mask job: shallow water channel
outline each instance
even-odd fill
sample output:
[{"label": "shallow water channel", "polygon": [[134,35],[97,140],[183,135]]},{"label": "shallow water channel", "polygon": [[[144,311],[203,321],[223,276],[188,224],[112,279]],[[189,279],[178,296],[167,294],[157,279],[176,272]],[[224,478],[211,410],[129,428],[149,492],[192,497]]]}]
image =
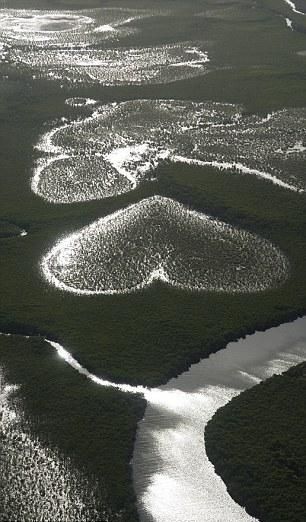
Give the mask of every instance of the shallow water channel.
[{"label": "shallow water channel", "polygon": [[138,508],[141,522],[231,522],[243,522],[255,520],[230,497],[222,480],[215,472],[212,464],[206,455],[204,437],[205,428],[209,420],[219,408],[225,405],[236,395],[275,374],[281,373],[306,359],[306,316],[290,323],[286,323],[263,332],[258,332],[243,339],[228,344],[226,348],[193,366],[179,377],[171,380],[164,386],[149,391],[145,394],[148,404],[144,418],[139,424],[133,460],[134,485],[138,500]]}]

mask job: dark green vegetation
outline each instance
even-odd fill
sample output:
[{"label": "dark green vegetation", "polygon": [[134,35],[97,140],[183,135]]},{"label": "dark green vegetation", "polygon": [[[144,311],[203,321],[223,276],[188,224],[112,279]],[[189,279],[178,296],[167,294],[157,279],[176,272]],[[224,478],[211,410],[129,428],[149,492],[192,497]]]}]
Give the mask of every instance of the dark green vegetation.
[{"label": "dark green vegetation", "polygon": [[[146,20],[146,31],[132,37],[131,45],[146,45],[177,40],[204,39],[208,42],[212,71],[204,77],[164,86],[61,89],[57,83],[35,82],[1,66],[0,73],[9,73],[9,79],[0,80],[0,166],[1,222],[13,223],[29,232],[25,238],[12,237],[0,241],[0,271],[1,283],[0,330],[21,333],[39,333],[58,340],[89,370],[115,381],[157,385],[239,336],[258,328],[265,328],[306,311],[306,276],[304,265],[306,250],[306,198],[252,177],[177,164],[159,166],[156,181],[119,198],[85,204],[53,205],[46,203],[31,192],[29,183],[33,161],[33,147],[46,124],[63,116],[74,118],[81,113],[64,105],[65,97],[86,95],[106,102],[137,98],[166,98],[222,101],[243,104],[246,112],[264,113],[284,107],[306,106],[306,57],[296,54],[306,49],[306,39],[300,18],[301,32],[291,32],[285,26],[284,15],[296,19],[282,0],[214,2],[198,1],[169,18]],[[39,264],[41,257],[59,238],[92,221],[117,209],[156,193],[171,196],[193,207],[260,234],[278,245],[287,255],[291,263],[291,276],[283,287],[258,294],[236,296],[176,291],[161,284],[133,295],[79,297],[53,289],[40,277]],[[45,344],[34,340],[29,346],[14,338],[10,341],[1,339],[0,364],[4,364],[9,380],[22,383],[23,405],[40,437],[74,458],[77,465],[98,477],[112,507],[130,512],[133,500],[129,464],[137,419],[141,417],[143,405],[114,391],[106,390],[84,381],[61,361],[57,361]],[[40,7],[81,7],[85,1],[38,2]],[[200,8],[211,15],[194,17],[194,12]],[[16,5],[25,7],[25,1],[16,1]],[[166,4],[175,8],[177,4],[174,0]],[[151,2],[142,2],[142,7],[148,7]],[[84,435],[90,432],[90,442]]]},{"label": "dark green vegetation", "polygon": [[305,520],[306,500],[305,494],[306,486],[306,457],[305,448],[306,426],[305,410],[306,388],[306,364],[303,363],[291,369],[281,376],[276,376],[243,393],[217,412],[206,428],[205,435],[206,447],[209,457],[215,466],[217,472],[224,480],[232,497],[247,509],[250,514],[266,522],[301,522]]},{"label": "dark green vegetation", "polygon": [[21,234],[21,229],[17,226],[11,223],[5,222],[0,221],[0,239],[6,239],[11,237],[18,236]]},{"label": "dark green vegetation", "polygon": [[[29,340],[18,337],[0,337],[0,366],[5,368],[5,378],[8,382],[21,385],[18,393],[25,416],[30,426],[32,434],[39,437],[41,442],[51,448],[59,448],[62,456],[84,473],[93,489],[97,491],[96,500],[101,509],[110,506],[113,513],[120,514],[113,519],[122,522],[135,522],[136,515],[129,462],[132,456],[135,428],[135,423],[143,414],[145,403],[142,399],[98,386],[77,373],[60,359],[54,349],[38,338]],[[0,489],[2,495],[5,487],[0,478]]]},{"label": "dark green vegetation", "polygon": [[[0,130],[2,142],[0,184],[2,198],[1,219],[15,223],[30,232],[26,238],[12,238],[0,254],[3,305],[0,309],[0,329],[20,332],[40,332],[58,340],[80,360],[88,369],[117,381],[155,385],[165,381],[199,358],[207,355],[241,333],[282,320],[305,310],[305,284],[303,262],[305,255],[305,197],[282,189],[252,177],[178,165],[165,165],[158,168],[158,182],[148,184],[136,191],[118,198],[84,204],[54,205],[46,203],[31,192],[29,182],[33,160],[33,145],[47,122],[62,116],[75,117],[80,113],[64,105],[66,95],[84,94],[107,101],[141,97],[156,98],[162,97],[208,99],[247,102],[246,110],[250,112],[256,107],[263,113],[276,107],[306,104],[306,90],[301,88],[306,62],[295,56],[295,49],[302,48],[301,35],[291,34],[277,16],[259,11],[259,22],[246,22],[237,25],[234,42],[232,35],[234,20],[198,17],[193,22],[198,37],[201,32],[209,39],[216,38],[212,49],[217,63],[237,63],[239,67],[210,73],[202,78],[169,86],[115,88],[99,88],[71,90],[60,89],[56,83],[11,80],[1,83]],[[292,264],[292,275],[284,287],[260,294],[237,296],[182,292],[157,284],[151,288],[133,295],[80,297],[56,290],[48,286],[39,274],[39,260],[56,239],[106,214],[154,193],[170,195],[199,209],[258,233],[273,241],[287,253]],[[164,41],[167,24],[168,39],[181,36],[183,20],[177,20],[169,34],[169,20],[160,23],[159,40]],[[251,56],[241,48],[251,25],[258,50]],[[285,89],[283,80],[279,80],[280,69],[295,68],[295,75],[289,78]],[[270,104],[268,85],[264,86],[265,95],[256,97],[266,80],[275,100]],[[185,39],[191,36],[191,20],[186,18]],[[265,69],[274,58],[278,73]],[[269,26],[271,42],[263,42]],[[279,53],[281,40],[284,51]]]},{"label": "dark green vegetation", "polygon": [[[159,182],[147,186],[130,195],[105,202],[84,205],[81,217],[76,206],[50,206],[37,199],[34,206],[48,208],[48,217],[41,212],[38,216],[27,217],[26,227],[30,234],[24,238],[12,238],[0,255],[3,300],[1,330],[30,333],[38,332],[59,340],[89,370],[117,381],[155,385],[178,373],[190,363],[218,348],[238,335],[279,322],[305,310],[306,279],[304,265],[306,248],[305,227],[305,198],[250,177],[226,173],[220,174],[211,170],[169,165],[159,169]],[[261,234],[281,247],[291,260],[291,275],[287,282],[279,288],[256,294],[234,295],[183,292],[158,284],[142,292],[121,296],[77,296],[50,288],[40,276],[38,266],[40,257],[56,238],[104,214],[154,192],[169,195],[194,207]]]}]

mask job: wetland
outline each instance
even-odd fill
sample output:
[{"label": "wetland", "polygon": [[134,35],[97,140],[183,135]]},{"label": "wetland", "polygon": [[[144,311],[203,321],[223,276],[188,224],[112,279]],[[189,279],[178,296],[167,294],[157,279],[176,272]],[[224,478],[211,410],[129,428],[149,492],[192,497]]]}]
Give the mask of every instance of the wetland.
[{"label": "wetland", "polygon": [[[1,424],[1,494],[6,500],[1,514],[3,521],[96,520],[132,522],[139,520],[169,521],[169,505],[177,505],[176,520],[197,520],[203,513],[223,519],[230,512],[233,520],[250,520],[253,514],[270,521],[269,506],[256,513],[237,489],[232,500],[205,454],[203,418],[214,412],[207,393],[209,366],[231,350],[231,343],[240,337],[295,319],[306,313],[305,238],[305,129],[306,22],[301,5],[275,0],[174,2],[141,2],[100,4],[95,0],[84,6],[81,1],[1,1],[0,46],[0,187],[1,191],[0,246],[1,299],[0,304]],[[177,463],[170,460],[167,470],[155,452],[152,421],[163,424],[161,452],[181,443],[203,466],[198,475],[198,489],[189,483],[188,495],[181,495],[182,481],[170,474]],[[273,339],[273,354],[263,350],[260,333],[239,345],[239,372],[244,358],[252,360],[243,371],[253,374],[253,353],[264,360],[257,379],[271,375],[262,369],[271,360],[272,374],[301,362],[305,353],[287,342],[291,356],[284,356],[282,366],[274,363],[278,345]],[[164,401],[156,391],[170,380],[165,390],[172,391],[174,378],[196,363],[199,371],[193,406]],[[216,392],[218,407],[257,380],[240,376],[239,386]],[[214,502],[201,474],[205,466],[222,491],[224,502]],[[143,432],[148,436],[144,445],[152,460],[138,450]],[[69,354],[86,372],[70,364]],[[168,504],[160,495],[169,490]],[[18,491],[18,510],[12,501]],[[180,415],[185,424],[176,430]],[[298,414],[290,420],[299,426]],[[226,473],[219,471],[228,486]],[[68,351],[56,351],[54,344]]]}]

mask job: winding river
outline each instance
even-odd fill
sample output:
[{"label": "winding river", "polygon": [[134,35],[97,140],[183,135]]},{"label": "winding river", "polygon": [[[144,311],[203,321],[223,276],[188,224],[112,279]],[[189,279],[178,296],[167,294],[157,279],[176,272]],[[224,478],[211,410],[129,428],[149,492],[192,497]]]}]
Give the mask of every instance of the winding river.
[{"label": "winding river", "polygon": [[250,335],[243,339],[228,344],[226,348],[193,366],[179,377],[171,380],[165,386],[152,390],[145,395],[148,403],[144,419],[139,423],[133,461],[134,482],[138,501],[138,506],[141,522],[239,522],[255,521],[229,495],[221,478],[215,473],[213,465],[208,459],[205,449],[204,434],[206,424],[218,409],[226,404],[236,395],[275,374],[281,373],[306,359],[306,316],[293,322]]},{"label": "winding river", "polygon": [[[206,425],[218,409],[242,392],[274,374],[281,373],[306,359],[306,316],[299,319],[228,344],[226,348],[193,366],[186,372],[159,388],[150,389],[145,387],[113,383],[89,372],[59,343],[46,339],[60,357],[76,371],[98,385],[117,389],[125,393],[140,394],[148,401],[144,419],[139,422],[132,464],[134,483],[141,522],[245,522],[256,521],[230,497],[224,484],[206,455],[204,435]],[[206,74],[209,57],[203,45],[187,42],[136,49],[98,49],[96,44],[116,33],[119,38],[136,33],[139,29],[124,27],[137,17],[128,12],[126,19],[119,11],[108,13],[107,23],[100,23],[102,11],[90,12],[88,16],[67,12],[65,16],[55,13],[31,11],[27,17],[19,11],[2,10],[0,61],[21,65],[36,78],[88,84],[119,85],[161,84]],[[190,152],[191,158],[180,155],[170,140],[170,153],[162,148],[165,132],[171,128],[172,120],[166,120],[162,128],[159,114],[154,147],[160,153],[154,156],[148,144],[143,147],[143,128],[136,135],[136,143],[131,146],[121,142],[121,128],[118,121],[113,150],[107,151],[102,148],[95,151],[95,160],[100,175],[101,162],[107,160],[107,168],[112,169],[117,165],[116,177],[124,173],[123,193],[136,187],[136,178],[129,176],[123,167],[130,162],[144,172],[157,161],[169,157],[177,161],[256,175],[295,192],[304,192],[304,186],[295,185],[252,166],[246,166],[240,161],[194,157],[196,146]],[[217,144],[220,140],[218,128],[230,125],[213,121],[209,125],[208,139],[203,131],[186,126],[180,127],[179,144],[185,132],[188,139],[196,137],[205,151],[214,136]],[[81,196],[64,193],[64,201],[55,200],[52,193],[40,194],[38,179],[43,171],[41,165],[32,184],[33,191],[56,204],[97,199],[97,193],[84,195],[84,183]],[[246,143],[251,143],[249,135],[257,136],[257,131],[271,119],[291,117],[297,131],[297,112],[283,111],[258,122],[253,116],[250,120]],[[294,143],[282,150],[275,137],[275,151],[278,163],[290,153],[305,153],[299,133]],[[59,469],[58,474],[64,478],[60,484],[72,481],[72,472],[61,468],[56,455],[45,454],[39,446],[36,452]],[[237,157],[236,135],[243,116],[235,110],[230,126],[234,128],[229,145],[233,148],[233,158]],[[69,183],[71,176],[70,156],[61,155],[42,165],[45,170],[55,167],[55,173],[63,178],[62,171],[57,171],[59,160],[69,164]],[[140,122],[133,122],[134,110],[146,105],[152,110],[153,102],[134,100],[124,104],[132,114],[133,134]],[[258,138],[255,159],[260,164],[266,164],[262,140]],[[77,98],[66,102],[75,106],[96,104],[96,100]],[[74,520],[79,520],[68,504],[63,507],[61,520],[71,512]],[[291,0],[284,0],[294,13],[304,15]],[[188,111],[198,119],[199,106],[192,104]],[[79,121],[59,128],[74,130],[81,127]],[[66,47],[69,30],[72,43],[79,46],[72,50]],[[96,122],[103,112],[96,111],[92,133],[96,133]],[[172,115],[177,103],[172,101],[166,108]],[[293,21],[285,17],[286,26],[293,31]],[[162,279],[161,272],[155,270],[150,275]],[[59,130],[55,129],[47,134],[48,141]],[[113,113],[123,107],[112,104]],[[183,102],[179,102],[177,113],[181,114]],[[21,228],[17,235],[24,236],[28,233]],[[110,196],[101,188],[101,198]],[[37,481],[38,471],[34,470],[33,481]],[[91,46],[83,48],[88,39]],[[56,74],[50,71],[50,66],[56,69]],[[46,53],[45,46],[49,40],[50,44]],[[283,125],[287,135],[287,121]],[[117,160],[125,153],[125,160]],[[88,132],[88,117],[85,127]],[[243,146],[243,157],[247,154]],[[72,146],[72,159],[75,153]],[[303,132],[303,120],[300,127]]]},{"label": "winding river", "polygon": [[[243,391],[276,374],[282,373],[291,367],[306,360],[306,316],[290,323],[286,323],[263,332],[257,332],[235,342],[230,343],[223,349],[194,365],[186,372],[159,388],[151,388],[114,383],[92,374],[85,368],[59,343],[45,339],[57,352],[60,357],[76,371],[98,385],[115,388],[123,392],[143,395],[148,403],[144,418],[139,423],[132,464],[135,489],[138,501],[138,509],[141,522],[243,522],[255,521],[229,495],[223,482],[217,474],[205,451],[204,432],[207,423],[217,410]],[[8,336],[13,334],[0,334]]]}]

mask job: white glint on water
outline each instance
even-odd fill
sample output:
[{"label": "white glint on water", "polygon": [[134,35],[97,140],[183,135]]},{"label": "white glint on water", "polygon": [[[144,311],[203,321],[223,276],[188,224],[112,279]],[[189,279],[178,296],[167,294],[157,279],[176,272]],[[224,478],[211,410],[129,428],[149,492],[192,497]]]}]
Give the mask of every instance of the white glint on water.
[{"label": "white glint on water", "polygon": [[292,20],[288,19],[290,18],[285,18],[286,25],[289,29],[293,31],[294,30],[293,28],[293,24]]},{"label": "white glint on water", "polygon": [[[71,355],[69,351],[58,342],[43,338],[44,342],[51,346],[57,353],[59,357],[65,361],[72,369],[77,371],[81,375],[98,385],[107,388],[113,388],[125,393],[136,394],[142,395],[146,397],[151,394],[151,389],[147,387],[139,385],[140,386],[135,386],[127,384],[116,383],[99,377],[90,372],[84,367]],[[34,339],[34,336],[23,335],[11,333],[0,332],[0,337],[21,337],[28,340]],[[1,391],[1,371],[0,373],[0,393]],[[0,395],[0,412],[1,410],[1,393]]]},{"label": "white glint on water", "polygon": [[126,384],[117,384],[107,380],[98,377],[91,373],[86,369],[75,359],[72,356],[63,346],[56,342],[46,339],[46,342],[50,345],[56,350],[58,354],[67,364],[74,369],[79,373],[100,386],[117,389],[119,391],[134,394],[140,394],[144,395],[148,392],[148,388],[141,386],[133,386]]},{"label": "white glint on water", "polygon": [[291,367],[306,360],[306,317],[291,323],[249,336],[237,342],[231,343],[224,349],[197,364],[191,366],[190,370],[158,389],[153,389],[146,397],[148,404],[144,419],[139,423],[133,461],[134,484],[138,500],[138,509],[141,522],[204,522],[255,522],[254,518],[247,514],[244,508],[235,503],[228,493],[225,485],[214,469],[206,454],[204,437],[205,427],[216,411],[244,390],[257,384],[264,379],[287,370]]},{"label": "white glint on water", "polygon": [[191,165],[206,166],[210,166],[218,169],[221,171],[225,170],[235,171],[239,172],[243,174],[250,174],[272,182],[273,183],[283,188],[291,190],[295,192],[304,192],[304,189],[299,189],[293,185],[285,182],[270,174],[259,170],[250,168],[240,163],[236,163],[212,161],[203,161],[195,159],[186,158],[182,156],[177,155],[170,158],[174,161],[185,163]]},{"label": "white glint on water", "polygon": [[304,15],[305,17],[306,13],[302,11],[299,11],[296,7],[295,3],[291,0],[284,0],[287,5],[291,8],[294,13],[302,15]]},{"label": "white glint on water", "polygon": [[170,380],[167,385],[153,389],[125,384],[117,384],[94,375],[85,368],[60,344],[49,340],[45,340],[70,367],[97,385],[116,389],[121,392],[143,395],[148,404],[144,419],[139,424],[132,463],[133,469],[134,485],[138,500],[138,509],[141,522],[184,522],[188,521],[201,522],[256,522],[242,507],[235,503],[228,493],[225,485],[214,469],[206,454],[204,438],[205,427],[216,411],[246,389],[273,375],[287,370],[291,367],[306,360],[306,317],[263,332],[258,332],[236,342],[229,343],[226,348],[195,364],[186,372],[177,378]]}]

